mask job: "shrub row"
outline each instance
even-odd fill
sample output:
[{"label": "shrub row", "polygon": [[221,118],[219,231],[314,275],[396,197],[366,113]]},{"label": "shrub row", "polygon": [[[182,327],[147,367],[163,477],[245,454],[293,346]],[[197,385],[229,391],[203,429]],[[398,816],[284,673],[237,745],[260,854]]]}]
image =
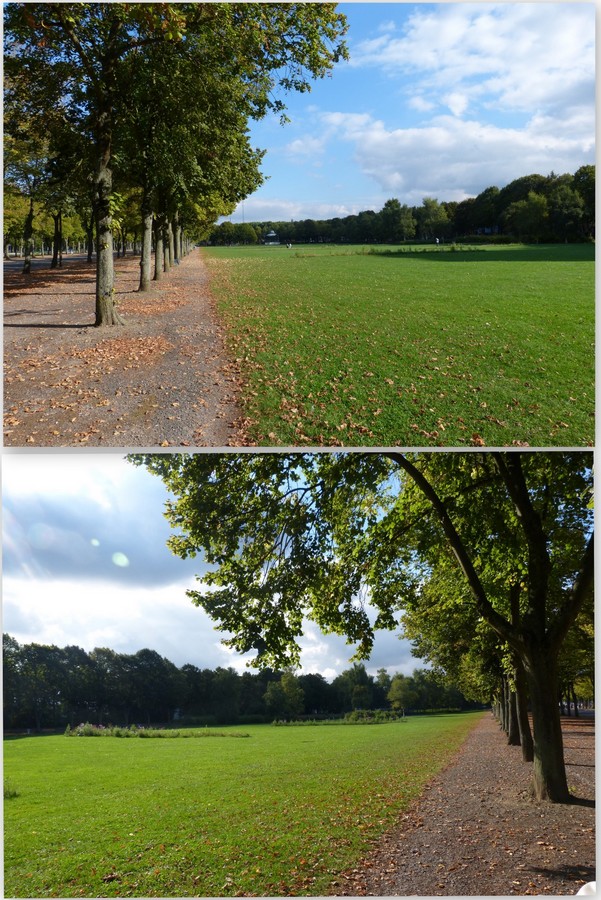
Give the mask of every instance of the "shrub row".
[{"label": "shrub row", "polygon": [[315,719],[275,720],[271,723],[275,726],[293,726],[297,727],[321,725],[384,724],[394,722],[400,722],[405,721],[405,716],[392,711],[384,710],[356,710],[346,714],[344,718]]},{"label": "shrub row", "polygon": [[88,723],[83,723],[73,728],[68,725],[65,731],[65,736],[104,737],[104,736],[126,738],[134,737],[145,738],[193,738],[216,737],[250,737],[248,733],[230,731],[226,732],[211,731],[207,728],[186,730],[153,728],[135,725],[127,726],[111,726],[95,725]]}]

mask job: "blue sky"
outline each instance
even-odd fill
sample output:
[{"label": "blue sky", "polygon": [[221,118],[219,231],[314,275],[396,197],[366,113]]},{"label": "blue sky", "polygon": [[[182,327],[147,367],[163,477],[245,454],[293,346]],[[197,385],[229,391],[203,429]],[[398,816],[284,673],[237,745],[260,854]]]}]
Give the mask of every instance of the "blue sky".
[{"label": "blue sky", "polygon": [[338,64],[330,77],[314,82],[311,94],[286,95],[290,123],[282,127],[277,116],[251,124],[252,145],[268,150],[262,167],[269,180],[229,217],[234,222],[340,217],[367,209],[379,210],[390,196],[418,206],[426,196],[459,201],[492,185],[502,186],[521,175],[571,172],[595,161],[595,3],[487,3],[340,3],[339,8],[348,16],[350,61]]},{"label": "blue sky", "polygon": [[[198,586],[195,575],[202,572],[201,559],[177,559],[165,546],[171,530],[163,515],[167,493],[160,479],[126,462],[121,453],[65,452],[24,453],[5,451],[3,455],[3,630],[22,643],[36,642],[60,646],[77,645],[88,651],[103,646],[128,654],[143,648],[155,650],[179,666],[189,662],[205,669],[229,665],[243,672],[247,659],[221,645],[222,635],[214,630],[211,619],[186,596],[186,589]],[[304,672],[319,672],[329,679],[349,667],[353,649],[340,637],[323,635],[313,624],[306,629],[301,660]],[[367,668],[374,673],[381,667],[410,674],[420,663],[410,653],[409,643],[399,640],[394,632],[380,632]]]}]

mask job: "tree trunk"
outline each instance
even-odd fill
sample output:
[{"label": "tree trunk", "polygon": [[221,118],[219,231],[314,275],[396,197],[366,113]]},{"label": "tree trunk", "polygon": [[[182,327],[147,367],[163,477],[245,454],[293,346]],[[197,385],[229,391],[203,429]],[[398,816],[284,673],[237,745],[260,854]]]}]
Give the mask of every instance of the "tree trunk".
[{"label": "tree trunk", "polygon": [[506,734],[508,731],[508,708],[507,697],[506,680],[505,676],[501,676],[500,703],[500,727]]},{"label": "tree trunk", "polygon": [[526,669],[532,710],[533,728],[533,792],[536,799],[554,802],[569,802],[569,795],[563,749],[560,712],[557,700],[558,694],[556,664],[546,648],[531,648],[526,663]]},{"label": "tree trunk", "polygon": [[173,233],[170,219],[165,219],[164,242],[164,268],[165,272],[169,271],[173,264]]},{"label": "tree trunk", "polygon": [[[516,695],[516,709],[520,741],[519,742],[522,748],[522,757],[525,762],[532,762],[534,757],[532,735],[528,716],[527,693],[527,685],[523,666],[519,654],[514,650],[513,655],[514,679]],[[519,629],[520,623],[520,582],[517,577],[510,587],[510,594],[511,621],[515,630]]]},{"label": "tree trunk", "polygon": [[179,265],[180,257],[180,235],[181,231],[177,211],[174,216],[172,229],[173,233],[173,260],[174,264]]},{"label": "tree trunk", "polygon": [[517,709],[517,700],[515,691],[508,685],[508,744],[514,746],[520,746],[520,733]]},{"label": "tree trunk", "polygon": [[56,214],[52,214],[54,224],[53,245],[53,255],[51,263],[51,268],[53,269],[59,267],[59,256],[62,239],[62,214],[60,210]]},{"label": "tree trunk", "polygon": [[154,280],[159,280],[163,277],[164,263],[164,256],[163,223],[161,215],[155,218],[155,265]]},{"label": "tree trunk", "polygon": [[24,258],[22,274],[27,275],[31,274],[31,257],[33,252],[32,239],[33,229],[34,209],[33,198],[30,198],[30,203],[28,213],[25,222],[23,234],[24,250]]},{"label": "tree trunk", "polygon": [[532,762],[534,758],[533,742],[528,715],[527,694],[527,689],[525,677],[522,665],[520,661],[516,659],[515,672],[516,694],[518,722],[520,734],[520,742],[522,749],[522,757],[525,762]]},{"label": "tree trunk", "polygon": [[142,231],[141,250],[139,291],[143,292],[150,290],[151,274],[152,234],[153,214],[144,203],[142,213]]},{"label": "tree trunk", "polygon": [[94,250],[94,223],[95,219],[94,210],[92,210],[90,217],[89,223],[86,224],[87,259],[88,264],[92,261]]},{"label": "tree trunk", "polygon": [[97,165],[95,189],[95,200],[97,251],[96,266],[96,326],[119,325],[125,324],[115,308],[114,295],[113,238],[110,205],[112,189],[112,173],[110,168],[111,148],[111,122],[110,97],[103,97],[106,108],[99,113],[97,137]]},{"label": "tree trunk", "polygon": [[113,238],[111,228],[111,220],[108,202],[100,201],[97,208],[97,244],[96,267],[96,326],[117,325],[124,325],[123,321],[116,310],[114,300]]},{"label": "tree trunk", "polygon": [[579,717],[578,701],[575,693],[574,684],[572,683],[570,687],[571,688],[571,692],[575,717]]}]

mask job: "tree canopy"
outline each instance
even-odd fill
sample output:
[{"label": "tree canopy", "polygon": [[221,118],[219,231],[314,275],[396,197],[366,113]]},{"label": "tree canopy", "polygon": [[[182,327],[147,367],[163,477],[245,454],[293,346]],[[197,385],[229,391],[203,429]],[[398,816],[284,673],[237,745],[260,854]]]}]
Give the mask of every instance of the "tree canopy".
[{"label": "tree canopy", "polygon": [[[396,198],[389,198],[379,211],[366,210],[345,217],[322,220],[277,221],[251,222],[259,241],[271,230],[275,230],[281,242],[390,243],[413,241],[458,240],[508,242],[518,240],[528,242],[581,242],[591,240],[594,235],[595,213],[595,166],[585,164],[573,174],[532,175],[515,179],[504,187],[489,186],[476,196],[458,202],[425,197],[420,206],[408,206]],[[239,226],[226,221],[212,229],[209,240],[214,244],[256,242],[238,231]]]},{"label": "tree canopy", "polygon": [[[88,187],[96,225],[97,263],[96,324],[122,324],[113,301],[113,217],[115,210],[115,175],[129,187],[143,185],[140,216],[148,229],[149,210],[159,219],[160,241],[167,240],[170,252],[181,227],[195,228],[195,206],[211,211],[205,227],[230,210],[262,181],[258,171],[261,154],[249,146],[247,119],[261,117],[268,111],[285,112],[281,91],[309,91],[311,79],[324,77],[347,52],[343,39],[347,23],[334,4],[192,3],[11,3],[5,7],[5,66],[8,77],[9,132],[18,129],[25,113],[41,128],[48,118],[57,123],[54,137],[67,129],[85,137],[89,170],[82,177]],[[65,141],[55,140],[50,152],[59,152]]]},{"label": "tree canopy", "polygon": [[445,633],[482,630],[514,654],[527,678],[534,723],[534,783],[538,796],[562,801],[568,798],[557,699],[559,655],[564,641],[593,588],[593,518],[590,503],[592,461],[590,453],[505,452],[408,455],[393,451],[386,453],[132,456],[132,460],[161,476],[175,498],[167,503],[167,517],[176,531],[169,541],[172,551],[184,558],[202,552],[206,573],[200,577],[201,589],[188,592],[230,636],[224,642],[241,652],[257,651],[255,665],[295,664],[305,617],[326,631],[344,634],[356,647],[356,658],[368,658],[377,628],[397,628],[406,616],[419,632],[421,623],[436,622],[427,633],[434,656],[445,643]]},{"label": "tree canopy", "polygon": [[[353,714],[360,708],[365,717],[374,718],[376,709],[386,714],[379,718],[384,721],[393,713],[389,708],[388,690],[399,676],[391,676],[382,668],[375,677],[367,672],[363,664],[355,664],[328,682],[321,674],[263,669],[257,672],[238,672],[233,667],[202,668],[203,647],[199,646],[196,660],[201,664],[186,663],[179,668],[155,651],[146,648],[134,653],[117,652],[108,648],[96,648],[89,652],[77,646],[60,647],[35,643],[21,644],[7,633],[3,637],[4,729],[72,727],[80,723],[129,725],[133,722],[155,724],[184,720],[192,725],[257,723],[283,719],[336,718]],[[404,713],[434,709],[463,709],[472,705],[453,687],[440,686],[432,672],[415,670],[412,676],[402,676],[403,683],[412,691],[413,704],[404,703]]]}]

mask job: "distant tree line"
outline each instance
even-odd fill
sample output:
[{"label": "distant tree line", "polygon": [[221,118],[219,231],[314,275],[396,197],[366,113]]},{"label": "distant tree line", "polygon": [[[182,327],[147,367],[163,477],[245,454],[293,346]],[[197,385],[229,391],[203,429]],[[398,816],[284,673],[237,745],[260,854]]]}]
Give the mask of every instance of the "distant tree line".
[{"label": "distant tree line", "polygon": [[369,674],[362,663],[355,664],[329,682],[320,674],[295,675],[292,671],[265,670],[239,673],[231,667],[203,668],[188,664],[178,667],[155,651],[143,649],[131,655],[97,647],[89,653],[77,646],[60,647],[35,643],[21,644],[8,634],[3,635],[4,729],[53,729],[88,721],[95,724],[152,724],[182,721],[201,725],[269,722],[273,720],[340,716],[357,709],[393,709],[407,713],[439,709],[463,709],[472,706],[458,689],[440,684],[431,671],[417,669],[412,676],[391,675],[382,667],[375,677]]},{"label": "distant tree line", "polygon": [[213,244],[253,244],[263,242],[269,231],[275,231],[281,243],[331,242],[336,243],[400,243],[406,241],[423,241],[469,239],[508,239],[526,242],[576,242],[589,241],[594,237],[595,217],[595,166],[585,164],[573,174],[528,175],[517,179],[500,189],[496,186],[488,187],[476,197],[459,202],[447,202],[428,197],[424,198],[421,207],[409,206],[394,198],[388,199],[380,211],[367,210],[350,216],[325,220],[277,221],[237,224],[227,221],[212,229],[210,240]]}]

